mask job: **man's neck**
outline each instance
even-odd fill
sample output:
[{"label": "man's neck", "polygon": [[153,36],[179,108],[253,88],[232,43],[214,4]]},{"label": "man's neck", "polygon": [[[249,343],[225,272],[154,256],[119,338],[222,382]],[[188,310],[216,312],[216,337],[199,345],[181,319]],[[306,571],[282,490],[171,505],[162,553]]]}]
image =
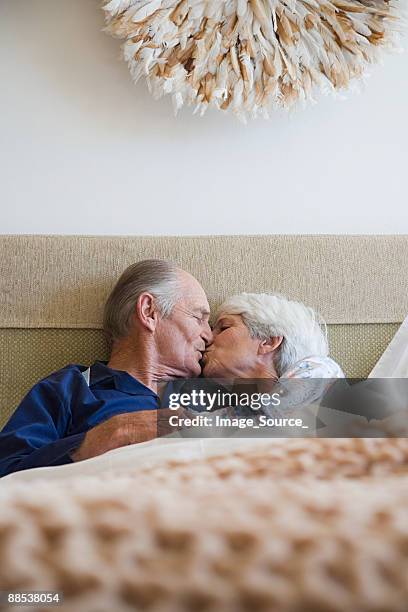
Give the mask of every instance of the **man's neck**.
[{"label": "man's neck", "polygon": [[[157,394],[158,388],[158,380],[156,359],[148,347],[140,348],[140,344],[134,343],[128,339],[116,342],[113,348],[108,364],[109,368],[126,372],[150,389]],[[134,349],[134,344],[138,345],[138,349]]]}]

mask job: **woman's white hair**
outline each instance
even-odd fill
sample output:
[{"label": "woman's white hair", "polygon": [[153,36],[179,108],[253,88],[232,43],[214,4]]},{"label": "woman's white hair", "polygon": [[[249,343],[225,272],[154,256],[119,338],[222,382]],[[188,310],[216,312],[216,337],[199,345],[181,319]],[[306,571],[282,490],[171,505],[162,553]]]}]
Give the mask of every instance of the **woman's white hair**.
[{"label": "woman's white hair", "polygon": [[278,336],[283,336],[283,341],[276,357],[275,364],[279,377],[297,362],[307,357],[314,356],[328,356],[328,346],[326,324],[312,308],[308,307],[302,303],[290,300],[278,294],[267,294],[244,293],[228,298],[217,310],[217,318],[223,314],[237,314],[241,316],[252,337],[264,340]]}]

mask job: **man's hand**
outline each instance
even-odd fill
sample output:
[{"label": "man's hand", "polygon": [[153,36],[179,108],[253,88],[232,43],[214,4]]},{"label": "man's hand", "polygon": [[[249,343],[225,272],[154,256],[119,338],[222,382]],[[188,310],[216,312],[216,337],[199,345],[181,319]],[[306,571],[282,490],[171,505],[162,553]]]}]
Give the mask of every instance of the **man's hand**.
[{"label": "man's hand", "polygon": [[146,410],[133,413],[128,413],[117,415],[98,425],[88,431],[81,445],[72,455],[73,461],[79,461],[100,455],[110,450],[131,444],[148,441],[157,437],[157,410]]},{"label": "man's hand", "polygon": [[174,415],[176,411],[168,409],[162,409],[158,410],[147,410],[117,415],[98,425],[88,431],[81,445],[71,456],[74,461],[79,461],[95,457],[111,450],[124,446],[148,441],[158,437],[158,427],[160,436],[170,433],[176,429],[168,424],[168,420],[169,416]]}]

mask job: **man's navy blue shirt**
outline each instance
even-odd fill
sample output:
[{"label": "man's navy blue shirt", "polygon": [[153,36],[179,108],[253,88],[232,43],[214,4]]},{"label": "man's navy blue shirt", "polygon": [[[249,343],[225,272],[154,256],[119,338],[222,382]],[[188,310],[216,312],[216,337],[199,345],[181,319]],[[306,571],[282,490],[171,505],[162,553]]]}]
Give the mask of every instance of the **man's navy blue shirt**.
[{"label": "man's navy blue shirt", "polygon": [[109,369],[102,361],[91,365],[89,387],[82,374],[87,368],[86,366],[71,364],[43,379],[34,386],[25,397],[0,434],[0,477],[16,471],[37,467],[60,465],[73,462],[69,454],[80,446],[88,430],[115,415],[143,410],[152,410],[160,408],[160,399],[155,393],[126,372]]}]

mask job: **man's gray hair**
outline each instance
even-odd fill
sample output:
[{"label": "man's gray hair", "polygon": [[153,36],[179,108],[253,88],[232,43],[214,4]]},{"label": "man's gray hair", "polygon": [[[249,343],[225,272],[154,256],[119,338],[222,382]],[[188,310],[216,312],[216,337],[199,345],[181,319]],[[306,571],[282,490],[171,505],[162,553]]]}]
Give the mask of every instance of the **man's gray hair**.
[{"label": "man's gray hair", "polygon": [[178,267],[172,261],[151,259],[141,261],[131,265],[123,272],[110,294],[105,305],[103,319],[103,328],[108,341],[113,342],[127,336],[130,330],[131,321],[139,296],[145,292],[151,293],[155,298],[160,312],[163,317],[169,316],[174,306],[179,298],[180,288],[178,273]]},{"label": "man's gray hair", "polygon": [[217,317],[223,314],[240,314],[252,337],[264,340],[278,336],[283,336],[283,341],[276,356],[275,365],[279,377],[297,362],[307,357],[314,356],[328,356],[328,346],[326,325],[314,310],[300,302],[292,301],[278,294],[265,294],[243,293],[229,298],[218,308]]}]

